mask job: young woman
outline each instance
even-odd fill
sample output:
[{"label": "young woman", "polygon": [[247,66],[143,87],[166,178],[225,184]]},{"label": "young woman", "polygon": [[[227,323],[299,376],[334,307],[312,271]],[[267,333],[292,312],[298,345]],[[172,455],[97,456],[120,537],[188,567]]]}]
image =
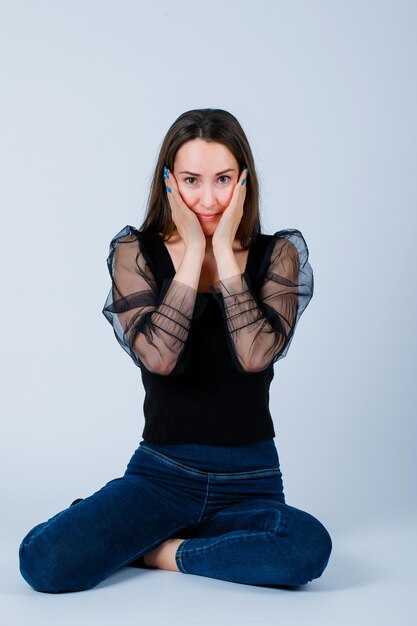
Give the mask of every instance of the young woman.
[{"label": "young woman", "polygon": [[332,548],[331,536],[321,522],[308,512],[286,504],[273,424],[269,408],[269,388],[277,361],[285,357],[301,314],[313,296],[313,274],[304,237],[298,229],[280,230],[271,235],[261,232],[258,200],[259,190],[252,152],[241,125],[233,115],[219,108],[187,111],[171,125],[161,147],[153,179],[145,220],[140,229],[127,225],[112,238],[107,262],[112,284],[103,311],[120,344],[140,369],[145,391],[143,437],[128,464],[125,473],[86,498],[78,498],[69,507],[31,529],[20,545],[20,571],[25,580],[37,591],[56,593],[90,589],[124,565],[165,569],[241,583],[274,586],[298,586],[320,577],[328,562]]}]

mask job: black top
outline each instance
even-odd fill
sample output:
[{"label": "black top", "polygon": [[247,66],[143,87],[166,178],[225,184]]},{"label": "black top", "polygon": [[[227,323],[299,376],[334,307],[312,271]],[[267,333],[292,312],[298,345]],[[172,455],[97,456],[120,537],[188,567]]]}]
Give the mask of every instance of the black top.
[{"label": "black top", "polygon": [[146,394],[143,406],[145,425],[142,436],[145,441],[157,444],[198,443],[216,445],[236,445],[254,442],[274,437],[275,433],[269,407],[269,387],[274,375],[273,364],[286,355],[299,319],[312,297],[314,286],[313,271],[308,259],[308,247],[301,232],[296,229],[281,230],[272,235],[260,234],[252,240],[244,272],[220,280],[209,286],[210,292],[201,292],[175,279],[175,267],[161,235],[126,225],[111,241],[107,262],[112,284],[102,312],[113,328],[117,340],[140,369]]}]

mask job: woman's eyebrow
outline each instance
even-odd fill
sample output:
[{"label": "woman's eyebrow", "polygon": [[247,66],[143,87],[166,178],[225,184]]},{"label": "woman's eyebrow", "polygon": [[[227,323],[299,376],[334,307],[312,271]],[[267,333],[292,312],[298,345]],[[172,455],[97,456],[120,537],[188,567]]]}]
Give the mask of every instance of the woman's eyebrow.
[{"label": "woman's eyebrow", "polygon": [[[236,170],[233,168],[228,168],[228,169],[221,171],[214,175],[218,176],[227,172],[232,172]],[[185,173],[196,177],[201,176],[200,174],[188,171],[182,171],[178,173],[181,174]]]}]

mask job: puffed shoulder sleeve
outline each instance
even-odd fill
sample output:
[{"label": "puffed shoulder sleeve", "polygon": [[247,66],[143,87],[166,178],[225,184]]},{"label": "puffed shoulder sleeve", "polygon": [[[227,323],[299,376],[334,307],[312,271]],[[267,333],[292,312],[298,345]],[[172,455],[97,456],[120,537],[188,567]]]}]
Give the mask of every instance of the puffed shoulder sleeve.
[{"label": "puffed shoulder sleeve", "polygon": [[309,251],[302,233],[296,229],[287,229],[275,232],[267,249],[268,259],[266,271],[261,281],[260,287],[256,293],[248,273],[237,274],[218,281],[209,287],[220,305],[227,333],[227,340],[236,368],[248,372],[259,372],[286,356],[296,328],[302,314],[313,296],[314,288],[313,270],[309,261]]},{"label": "puffed shoulder sleeve", "polygon": [[115,336],[123,349],[129,354],[136,365],[157,374],[168,375],[175,369],[175,374],[182,373],[176,366],[181,356],[188,338],[197,292],[194,288],[173,278],[165,278],[159,291],[140,239],[141,233],[131,226],[127,225],[111,240],[107,264],[111,279],[111,287],[102,312],[113,328]]}]

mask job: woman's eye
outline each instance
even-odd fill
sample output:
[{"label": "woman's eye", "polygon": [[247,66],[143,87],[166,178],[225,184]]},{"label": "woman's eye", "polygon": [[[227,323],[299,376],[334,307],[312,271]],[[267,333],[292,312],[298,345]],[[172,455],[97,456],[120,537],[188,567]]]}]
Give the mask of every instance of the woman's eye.
[{"label": "woman's eye", "polygon": [[[196,178],[194,177],[187,177],[185,180],[186,183],[192,185],[195,183],[189,182],[187,181],[196,181]],[[223,184],[228,182],[228,181],[231,177],[227,175],[223,175],[219,177],[218,176],[218,180],[222,179],[226,179]]]}]

